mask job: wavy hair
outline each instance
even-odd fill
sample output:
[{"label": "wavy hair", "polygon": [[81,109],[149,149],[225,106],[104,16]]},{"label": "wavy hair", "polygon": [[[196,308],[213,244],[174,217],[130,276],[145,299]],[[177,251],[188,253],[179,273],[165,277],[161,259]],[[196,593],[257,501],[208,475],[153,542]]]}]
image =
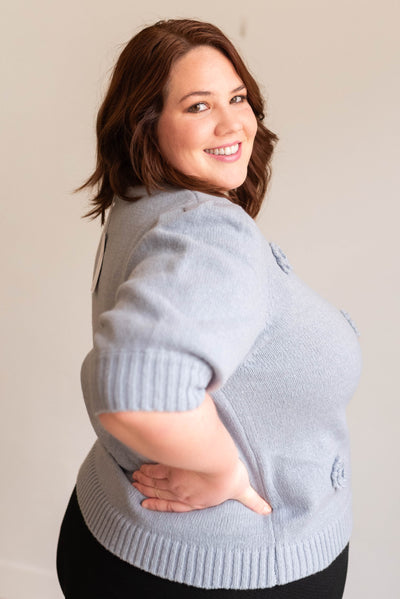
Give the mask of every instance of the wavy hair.
[{"label": "wavy hair", "polygon": [[[95,218],[100,216],[103,224],[107,209],[116,195],[128,201],[136,201],[126,194],[130,186],[144,185],[148,193],[171,185],[227,197],[240,206],[253,218],[258,214],[271,176],[270,163],[277,136],[264,126],[264,103],[259,87],[231,42],[216,26],[202,21],[182,19],[160,21],[142,30],[127,43],[115,65],[108,90],[98,113],[96,126],[97,140],[97,161],[95,171],[77,191],[90,187],[96,187],[96,194],[91,200],[92,208],[85,216]],[[160,151],[157,136],[157,124],[163,108],[164,95],[172,65],[193,48],[204,45],[217,49],[229,59],[247,89],[248,101],[257,119],[257,129],[246,179],[241,186],[228,192],[221,190],[198,178],[185,175],[171,166],[163,157]]]}]

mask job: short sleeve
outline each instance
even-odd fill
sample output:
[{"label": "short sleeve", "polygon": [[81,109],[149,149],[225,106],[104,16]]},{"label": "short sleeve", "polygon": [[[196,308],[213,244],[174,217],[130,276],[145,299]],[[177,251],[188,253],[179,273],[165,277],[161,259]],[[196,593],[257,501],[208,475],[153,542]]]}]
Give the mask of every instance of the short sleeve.
[{"label": "short sleeve", "polygon": [[182,411],[196,408],[203,401],[205,392],[219,389],[241,364],[265,324],[267,306],[266,289],[265,240],[253,219],[240,207],[223,198],[196,194],[196,202],[162,213],[153,227],[144,234],[131,252],[127,278],[118,288],[114,306],[100,316],[99,326],[94,335],[94,346],[82,365],[82,385],[85,396],[89,394],[94,413],[137,410],[160,411]]}]

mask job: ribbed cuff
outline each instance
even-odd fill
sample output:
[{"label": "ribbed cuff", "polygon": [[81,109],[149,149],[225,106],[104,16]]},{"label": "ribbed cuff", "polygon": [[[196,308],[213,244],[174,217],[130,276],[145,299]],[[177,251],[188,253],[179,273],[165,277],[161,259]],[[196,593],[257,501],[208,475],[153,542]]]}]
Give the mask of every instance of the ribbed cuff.
[{"label": "ribbed cuff", "polygon": [[210,366],[199,359],[189,355],[176,352],[160,350],[146,350],[142,351],[130,352],[97,353],[93,351],[89,354],[83,364],[81,374],[84,397],[89,397],[94,413],[122,411],[183,411],[197,408],[204,399],[205,390],[212,377],[213,372]]}]

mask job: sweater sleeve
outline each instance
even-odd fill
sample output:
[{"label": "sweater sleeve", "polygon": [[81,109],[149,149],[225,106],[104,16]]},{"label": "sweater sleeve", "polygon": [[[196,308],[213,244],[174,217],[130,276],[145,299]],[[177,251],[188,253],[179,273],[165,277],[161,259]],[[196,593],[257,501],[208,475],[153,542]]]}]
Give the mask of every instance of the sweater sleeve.
[{"label": "sweater sleeve", "polygon": [[245,358],[265,323],[267,303],[265,284],[265,241],[256,224],[242,208],[225,199],[196,194],[196,203],[164,212],[134,247],[130,256],[127,279],[119,286],[113,308],[101,314],[98,328],[94,335],[94,346],[82,365],[82,383],[84,394],[89,393],[94,413],[136,410],[159,411],[180,411],[193,409],[202,403],[206,390],[213,391],[222,386]]}]

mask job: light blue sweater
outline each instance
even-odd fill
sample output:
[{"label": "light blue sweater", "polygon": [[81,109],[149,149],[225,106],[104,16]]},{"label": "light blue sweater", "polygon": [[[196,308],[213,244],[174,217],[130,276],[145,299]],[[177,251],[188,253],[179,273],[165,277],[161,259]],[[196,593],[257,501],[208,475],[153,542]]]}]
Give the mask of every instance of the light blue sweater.
[{"label": "light blue sweater", "polygon": [[[148,198],[143,187],[131,191],[142,198],[133,204],[116,198],[107,229],[104,259],[99,245],[93,307],[93,348],[83,362],[81,379],[87,409],[98,438],[79,471],[77,486],[79,505],[88,527],[101,544],[124,560],[161,577],[199,587],[242,589],[271,587],[305,577],[328,566],[349,542],[351,527],[350,457],[345,408],[357,385],[361,363],[357,334],[347,314],[337,310],[299,280],[279,247],[266,241],[252,218],[240,207],[223,198],[172,188]],[[273,506],[272,515],[260,516],[234,500],[209,509],[177,514],[152,512],[141,507],[142,495],[131,484],[131,473],[147,460],[129,449],[101,428],[97,415],[102,412],[125,410],[181,411],[194,408],[204,400],[205,389],[212,395],[221,419],[233,438],[255,489]]]}]

